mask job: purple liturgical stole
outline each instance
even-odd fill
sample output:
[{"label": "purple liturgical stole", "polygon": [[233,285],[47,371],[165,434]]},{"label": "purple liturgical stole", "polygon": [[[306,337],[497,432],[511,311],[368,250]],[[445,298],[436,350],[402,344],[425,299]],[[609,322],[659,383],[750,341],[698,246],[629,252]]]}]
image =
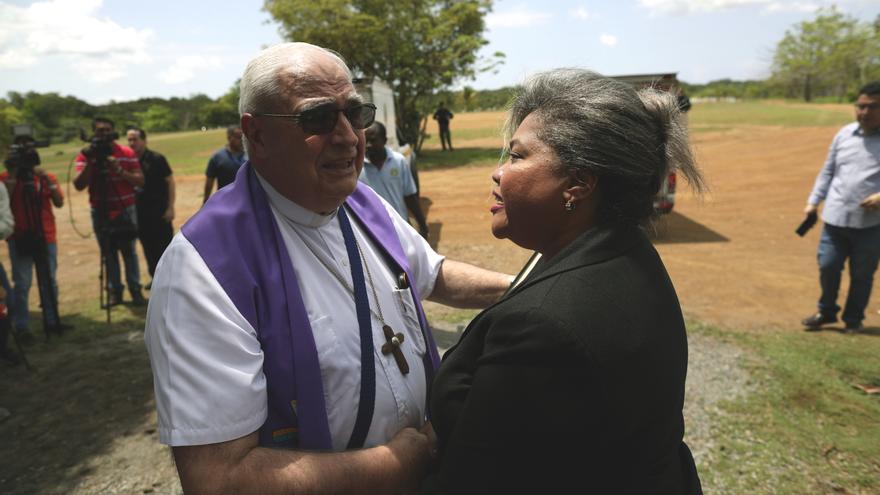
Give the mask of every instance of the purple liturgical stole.
[{"label": "purple liturgical stole", "polygon": [[[259,430],[260,444],[267,447],[292,447],[311,450],[328,450],[332,448],[317,350],[293,265],[298,259],[291,260],[263,189],[250,163],[246,162],[238,171],[234,182],[216,192],[209,200],[180,230],[195,248],[230,299],[256,331],[264,355],[263,370],[267,380],[269,417]],[[387,210],[373,191],[359,182],[356,190],[346,199],[346,204],[373,241],[384,253],[390,269],[396,273],[405,272],[408,280],[414,281],[404,252]],[[439,357],[421,305],[417,287],[410,284],[421,327],[428,349],[424,361],[426,378],[429,386],[439,363]]]}]

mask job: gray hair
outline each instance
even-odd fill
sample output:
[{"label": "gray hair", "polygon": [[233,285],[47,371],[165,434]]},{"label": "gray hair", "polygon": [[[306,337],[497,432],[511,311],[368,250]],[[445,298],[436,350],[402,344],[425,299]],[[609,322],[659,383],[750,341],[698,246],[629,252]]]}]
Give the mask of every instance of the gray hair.
[{"label": "gray hair", "polygon": [[505,143],[509,140],[524,119],[531,114],[540,121],[538,137],[554,151],[565,170],[596,175],[598,182],[600,223],[640,223],[654,215],[653,200],[670,171],[680,172],[698,194],[705,189],[703,178],[695,163],[675,96],[652,88],[637,90],[627,83],[608,78],[588,70],[565,68],[538,73],[529,78],[513,97],[505,127]]},{"label": "gray hair", "polygon": [[[283,113],[287,111],[283,106],[296,90],[314,81],[314,77],[309,72],[310,56],[316,52],[328,55],[338,62],[351,80],[352,74],[345,62],[339,54],[329,49],[302,42],[289,42],[275,45],[261,51],[248,63],[240,81],[239,114],[252,113]],[[244,142],[246,150],[250,152],[246,138]]]}]

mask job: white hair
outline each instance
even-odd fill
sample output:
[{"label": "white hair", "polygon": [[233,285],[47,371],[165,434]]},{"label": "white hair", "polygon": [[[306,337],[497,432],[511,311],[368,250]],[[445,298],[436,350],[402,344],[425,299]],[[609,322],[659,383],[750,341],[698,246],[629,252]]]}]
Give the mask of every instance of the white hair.
[{"label": "white hair", "polygon": [[[247,65],[240,81],[239,114],[252,113],[282,113],[286,110],[281,107],[297,87],[311,80],[308,68],[315,52],[326,54],[335,60],[351,79],[351,72],[340,55],[331,50],[303,42],[287,42],[268,47],[257,54]],[[250,152],[248,141],[244,140],[245,149]]]}]

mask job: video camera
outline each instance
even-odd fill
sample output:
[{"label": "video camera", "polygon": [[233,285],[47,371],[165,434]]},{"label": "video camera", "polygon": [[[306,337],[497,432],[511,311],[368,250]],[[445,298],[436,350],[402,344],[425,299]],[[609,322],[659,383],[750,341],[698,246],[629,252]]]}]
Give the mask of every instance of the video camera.
[{"label": "video camera", "polygon": [[94,134],[88,138],[81,128],[80,133],[81,140],[90,144],[82,149],[83,155],[90,159],[94,159],[99,166],[106,165],[106,159],[112,155],[113,151],[113,142],[119,138],[118,132],[110,132],[99,136]]},{"label": "video camera", "polygon": [[18,174],[25,174],[32,175],[34,167],[40,165],[40,157],[35,148],[49,147],[49,140],[36,140],[34,137],[33,127],[28,124],[20,124],[12,126],[13,138],[13,142],[11,146],[7,157],[4,161],[4,165],[8,168],[15,168]]}]

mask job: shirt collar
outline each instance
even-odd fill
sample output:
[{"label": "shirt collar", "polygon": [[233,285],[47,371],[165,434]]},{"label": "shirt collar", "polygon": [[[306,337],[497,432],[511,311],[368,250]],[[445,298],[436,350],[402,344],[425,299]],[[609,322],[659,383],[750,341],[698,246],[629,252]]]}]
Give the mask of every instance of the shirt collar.
[{"label": "shirt collar", "polygon": [[[385,145],[384,147],[386,155],[385,161],[383,164],[383,169],[386,162],[387,163],[392,157],[392,150],[389,146]],[[365,164],[369,164],[375,167],[375,163],[370,162],[369,158],[365,156],[364,159]]]},{"label": "shirt collar", "polygon": [[852,135],[856,135],[866,137],[876,136],[880,135],[880,129],[875,129],[873,132],[869,133],[865,133],[864,131],[858,123],[857,122],[854,130]]},{"label": "shirt collar", "polygon": [[326,215],[314,212],[305,208],[286,198],[275,189],[255,169],[254,171],[256,176],[266,193],[270,204],[274,210],[291,222],[301,226],[310,227],[314,228],[324,226],[334,219],[336,215],[336,210]]}]

